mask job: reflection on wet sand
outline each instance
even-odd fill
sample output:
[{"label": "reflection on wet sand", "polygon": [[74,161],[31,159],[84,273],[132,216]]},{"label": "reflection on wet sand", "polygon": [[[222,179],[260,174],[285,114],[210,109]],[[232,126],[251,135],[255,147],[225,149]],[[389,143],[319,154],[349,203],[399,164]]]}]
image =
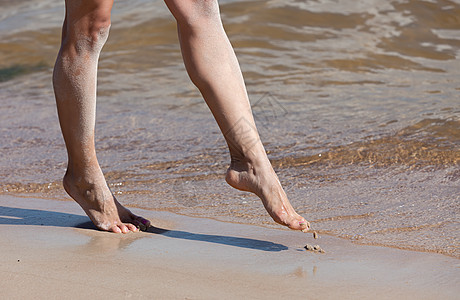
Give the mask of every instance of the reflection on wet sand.
[{"label": "reflection on wet sand", "polygon": [[[437,252],[460,257],[458,223],[460,136],[460,110],[458,99],[460,68],[460,3],[447,0],[425,1],[289,1],[221,1],[221,10],[225,26],[240,61],[263,142],[294,206],[307,217],[318,231],[366,243]],[[135,0],[115,5],[111,33],[100,59],[96,150],[112,191],[125,205],[266,226],[272,225],[260,204],[252,195],[236,192],[227,187],[223,179],[229,159],[225,143],[200,96],[187,77],[181,59],[174,22],[161,1]],[[23,1],[3,1],[0,17],[0,193],[32,194],[47,198],[68,199],[61,187],[61,178],[65,171],[65,149],[58,127],[50,76],[58,48],[63,11],[63,1],[41,0],[37,2]]]}]

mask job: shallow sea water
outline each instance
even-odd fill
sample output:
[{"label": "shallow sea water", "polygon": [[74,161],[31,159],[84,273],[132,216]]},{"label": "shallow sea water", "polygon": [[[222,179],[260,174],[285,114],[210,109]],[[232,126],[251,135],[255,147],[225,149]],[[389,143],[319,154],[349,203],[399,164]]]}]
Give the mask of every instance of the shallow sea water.
[{"label": "shallow sea water", "polygon": [[[312,229],[358,242],[440,253],[460,257],[460,166],[460,1],[371,1],[335,0],[291,1],[221,1],[221,12],[225,27],[241,64],[259,131],[274,166],[295,208],[312,222]],[[99,159],[111,188],[123,204],[150,209],[168,210],[183,214],[265,226],[274,226],[256,196],[234,190],[225,184],[224,175],[230,159],[224,141],[207,107],[185,73],[177,40],[175,23],[162,1],[115,1],[111,33],[100,59],[96,142]],[[66,153],[58,125],[51,83],[51,71],[60,41],[60,27],[64,14],[62,1],[0,1],[0,193],[33,194],[48,198],[68,200],[60,183],[66,164]]]}]

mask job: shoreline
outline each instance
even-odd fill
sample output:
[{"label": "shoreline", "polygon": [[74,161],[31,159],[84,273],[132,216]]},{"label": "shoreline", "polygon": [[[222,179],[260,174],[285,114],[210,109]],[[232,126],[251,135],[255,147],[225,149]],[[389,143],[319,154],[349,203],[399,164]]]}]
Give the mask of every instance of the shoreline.
[{"label": "shoreline", "polygon": [[[348,237],[344,237],[333,233],[328,230],[319,230],[314,228],[306,234],[311,235],[314,230],[321,236],[325,235],[331,237],[346,241],[356,245],[367,246],[373,246],[408,251],[441,255],[456,259],[460,259],[460,257],[450,253],[427,249],[422,247],[417,248],[413,246],[406,245],[398,246],[388,244],[369,241],[369,242],[362,241]],[[141,207],[128,203],[122,203],[131,210],[136,210],[162,213],[162,212],[174,214],[179,216],[202,219],[207,219],[222,223],[236,224],[240,225],[255,226],[260,228],[280,230],[283,231],[290,232],[291,230],[277,224],[273,222],[272,224],[268,223],[260,224],[246,223],[242,221],[224,219],[220,219],[216,217],[199,215],[188,214],[180,211],[176,211],[165,208],[151,208]],[[75,203],[71,198],[64,199],[59,197],[49,197],[38,194],[16,194],[6,193],[4,194],[0,194],[0,197],[7,196],[30,199],[28,198],[35,198],[44,200]]]},{"label": "shoreline", "polygon": [[[310,298],[335,299],[339,297],[347,299],[359,297],[382,299],[404,298],[409,299],[454,299],[459,293],[460,263],[458,259],[439,254],[402,250],[385,247],[358,245],[347,240],[325,235],[315,241],[311,234],[256,226],[221,222],[209,219],[183,216],[168,212],[132,209],[136,213],[151,219],[155,227],[146,232],[118,235],[97,231],[77,204],[72,202],[0,195],[0,242],[2,253],[0,268],[0,295],[13,299],[49,296],[51,290],[54,295],[68,295],[73,299],[88,297],[166,297],[175,299],[192,298],[208,299],[217,297],[227,299],[238,297],[267,298],[306,296]],[[306,251],[303,247],[307,243],[320,245],[327,253],[321,254]]]}]

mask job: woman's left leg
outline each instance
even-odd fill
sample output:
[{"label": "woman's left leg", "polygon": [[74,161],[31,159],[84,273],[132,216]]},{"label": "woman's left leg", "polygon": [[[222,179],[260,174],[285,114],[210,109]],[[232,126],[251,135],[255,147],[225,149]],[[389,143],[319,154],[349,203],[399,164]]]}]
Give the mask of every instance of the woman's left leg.
[{"label": "woman's left leg", "polygon": [[218,124],[227,142],[231,157],[231,163],[226,175],[226,181],[234,188],[255,193],[262,201],[267,211],[276,222],[292,229],[305,231],[309,229],[309,224],[304,218],[297,214],[288,199],[273,169],[262,144],[256,128],[241,71],[235,54],[222,25],[217,0],[164,0],[177,21],[182,53],[186,68],[192,81],[199,89]]}]

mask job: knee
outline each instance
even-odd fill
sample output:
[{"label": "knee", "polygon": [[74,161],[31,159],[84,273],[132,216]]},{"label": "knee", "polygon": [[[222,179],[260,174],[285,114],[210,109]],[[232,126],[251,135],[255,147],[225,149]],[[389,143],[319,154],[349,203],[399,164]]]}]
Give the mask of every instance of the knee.
[{"label": "knee", "polygon": [[220,15],[218,1],[216,0],[165,0],[166,4],[180,26],[186,26],[191,28],[203,25],[205,26],[212,22],[220,22]]},{"label": "knee", "polygon": [[97,9],[88,13],[74,21],[72,20],[67,20],[63,34],[63,43],[69,46],[73,46],[77,53],[86,52],[100,52],[108,37],[111,24],[110,11],[98,10]]},{"label": "knee", "polygon": [[106,20],[101,20],[97,22],[92,23],[87,32],[85,36],[87,42],[83,44],[93,51],[101,52],[102,48],[107,40],[109,35],[109,31],[111,24],[110,19]]},{"label": "knee", "polygon": [[78,34],[78,46],[86,50],[100,52],[107,39],[109,34],[109,30],[111,25],[110,16],[102,15],[96,15],[86,24],[84,26]]}]

